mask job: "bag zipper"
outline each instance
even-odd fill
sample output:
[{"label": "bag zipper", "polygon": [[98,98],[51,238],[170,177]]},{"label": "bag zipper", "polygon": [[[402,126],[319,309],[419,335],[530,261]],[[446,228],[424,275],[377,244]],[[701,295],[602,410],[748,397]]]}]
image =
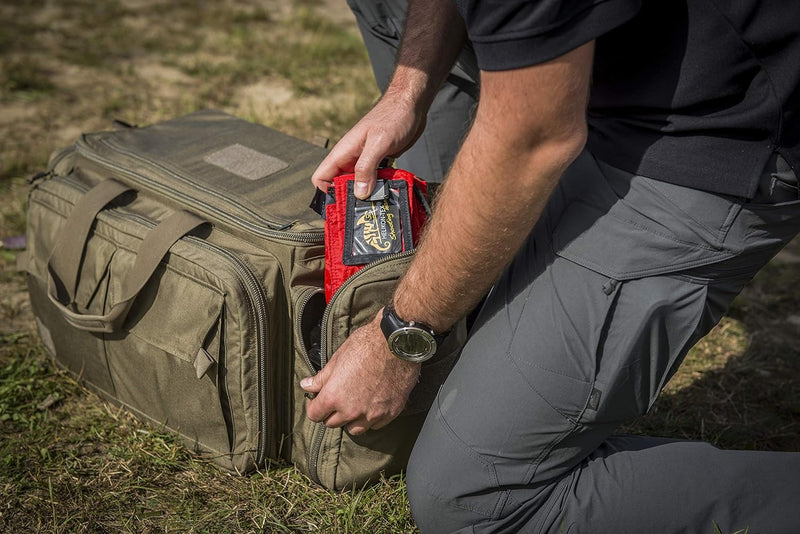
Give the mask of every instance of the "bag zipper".
[{"label": "bag zipper", "polygon": [[[185,236],[181,238],[230,261],[247,297],[250,310],[255,323],[258,367],[259,393],[259,422],[256,464],[260,466],[265,461],[268,450],[268,414],[273,412],[274,407],[270,405],[268,392],[272,385],[267,382],[271,375],[271,363],[267,355],[267,348],[269,337],[267,308],[268,298],[262,285],[244,261],[234,254],[225,249],[193,236]],[[113,217],[135,221],[150,229],[155,227],[156,223],[141,215],[116,208],[101,212]],[[85,193],[89,190],[87,186],[69,177],[62,176],[61,179],[76,189]],[[48,190],[48,194],[56,195]]]},{"label": "bag zipper", "polygon": [[[77,152],[91,161],[129,178],[138,184],[144,185],[148,188],[159,191],[166,196],[192,206],[200,206],[204,212],[227,223],[262,237],[302,243],[316,244],[324,242],[324,231],[292,232],[288,230],[293,224],[278,225],[267,222],[263,225],[256,224],[226,213],[218,208],[205,202],[134,171],[100,155],[91,149],[82,137],[75,145]],[[180,174],[144,157],[113,145],[101,139],[101,142],[112,150],[131,158],[173,178],[219,198],[227,204],[232,204],[231,200],[216,192],[188,179]],[[264,218],[241,205],[236,205],[236,208],[248,212],[254,219],[259,220]]]},{"label": "bag zipper", "polygon": [[[328,361],[328,356],[327,335],[332,305],[335,301],[354,281],[360,275],[367,270],[390,261],[410,256],[415,253],[415,249],[392,254],[369,263],[356,273],[343,282],[337,290],[335,291],[325,309],[322,319],[322,332],[320,346],[320,351],[321,367],[324,368]],[[327,429],[323,422],[320,422],[315,425],[312,437],[311,447],[309,449],[307,462],[309,467],[309,475],[312,480],[318,484],[322,485],[319,478],[318,467],[321,446]]]}]

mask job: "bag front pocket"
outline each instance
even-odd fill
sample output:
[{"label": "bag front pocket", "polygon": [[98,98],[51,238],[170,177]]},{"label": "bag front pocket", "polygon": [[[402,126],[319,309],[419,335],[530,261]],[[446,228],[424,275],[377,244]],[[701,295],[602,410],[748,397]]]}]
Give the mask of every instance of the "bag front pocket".
[{"label": "bag front pocket", "polygon": [[[268,397],[270,389],[268,307],[265,291],[246,265],[233,254],[197,237],[185,237],[171,248],[168,262],[163,262],[136,298],[119,333],[105,335],[109,366],[118,400],[152,420],[178,432],[191,449],[207,455],[225,468],[243,472],[251,471],[274,454],[276,435],[275,414],[271,413]],[[128,272],[137,255],[123,248],[116,253],[110,267],[109,302],[115,302],[122,291],[121,272]]]},{"label": "bag front pocket", "polygon": [[[117,400],[147,419],[177,431],[184,439],[188,447],[196,452],[218,455],[233,452],[236,433],[229,397],[225,347],[220,341],[224,336],[224,292],[219,288],[202,283],[170,267],[161,266],[135,301],[121,332],[104,335],[108,362]],[[117,285],[114,270],[128,268],[131,254],[124,251],[116,255],[112,269],[112,287],[109,300],[113,303]]]},{"label": "bag front pocket", "polygon": [[[136,204],[99,211],[79,249],[83,250],[76,289],[67,301],[55,295],[51,287],[71,278],[53,267],[56,243],[68,243],[59,250],[74,250],[72,241],[62,231],[94,190],[68,179],[54,178],[33,191],[31,205],[35,207],[29,232],[37,237],[30,263],[32,300],[44,328],[51,331],[56,358],[112,402],[120,403],[146,419],[179,433],[190,449],[206,454],[225,468],[244,472],[253,470],[275,451],[278,436],[275,413],[267,394],[271,386],[268,299],[263,285],[238,255],[186,232],[203,221],[189,214],[161,210],[158,224],[135,211]],[[35,215],[48,205],[61,212],[58,231],[40,230],[52,216]],[[70,343],[72,337],[86,343]]]}]

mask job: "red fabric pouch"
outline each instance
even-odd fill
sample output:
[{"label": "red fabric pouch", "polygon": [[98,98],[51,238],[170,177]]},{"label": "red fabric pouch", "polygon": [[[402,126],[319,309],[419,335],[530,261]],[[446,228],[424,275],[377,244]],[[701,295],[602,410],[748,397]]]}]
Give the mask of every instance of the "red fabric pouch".
[{"label": "red fabric pouch", "polygon": [[327,302],[342,283],[369,263],[391,255],[413,249],[417,244],[430,212],[427,200],[427,184],[409,172],[399,169],[386,168],[378,170],[378,179],[372,195],[368,200],[357,199],[353,192],[354,174],[346,174],[335,177],[325,196],[325,293]]}]

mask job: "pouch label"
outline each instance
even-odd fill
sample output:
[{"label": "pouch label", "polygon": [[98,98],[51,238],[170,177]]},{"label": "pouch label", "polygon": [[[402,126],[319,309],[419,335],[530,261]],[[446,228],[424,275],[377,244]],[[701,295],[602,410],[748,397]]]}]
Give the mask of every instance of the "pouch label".
[{"label": "pouch label", "polygon": [[406,182],[399,180],[386,182],[379,180],[375,189],[384,191],[383,198],[378,199],[360,200],[354,196],[352,182],[348,183],[348,192],[345,231],[345,243],[342,260],[344,265],[363,265],[387,255],[402,252],[410,248],[412,241],[410,226],[410,211]]},{"label": "pouch label", "polygon": [[376,202],[365,202],[357,201],[356,206],[357,219],[355,225],[354,247],[367,254],[372,253],[393,253],[402,251],[402,244],[397,226],[398,220],[398,214],[396,206],[390,206],[388,200]]}]

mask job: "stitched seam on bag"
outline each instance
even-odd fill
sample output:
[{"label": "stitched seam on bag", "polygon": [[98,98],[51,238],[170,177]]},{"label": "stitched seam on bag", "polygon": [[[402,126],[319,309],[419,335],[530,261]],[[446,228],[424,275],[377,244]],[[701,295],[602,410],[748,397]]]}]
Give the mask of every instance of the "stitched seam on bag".
[{"label": "stitched seam on bag", "polygon": [[[336,449],[333,455],[334,460],[332,468],[333,468],[333,474],[332,479],[334,488],[339,487],[337,484],[337,477],[339,469],[342,452],[342,446],[345,434],[342,427],[339,427],[337,432],[338,436],[334,436],[330,438],[330,442],[335,440],[335,444]],[[327,452],[333,451],[333,447],[330,447]]]},{"label": "stitched seam on bag", "polygon": [[[248,417],[243,417],[249,434],[256,436],[256,447],[261,433],[265,434],[263,439],[268,448],[269,444],[266,443],[267,435],[267,428],[261,428],[260,414],[256,414],[255,431],[251,425]],[[238,388],[240,404],[243,412],[247,413],[244,390],[241,386],[245,381],[245,365],[240,365],[239,384]],[[263,412],[267,410],[267,405],[262,405],[262,399],[266,404],[268,399],[263,399],[263,395],[259,392],[256,393],[257,399],[256,404],[259,412]],[[251,304],[248,308],[248,318],[249,324],[253,325],[257,323],[256,312]],[[247,347],[244,337],[246,328],[239,328],[239,346],[243,349]],[[261,383],[261,378],[257,377],[257,385],[263,388],[267,387]],[[242,355],[248,352],[250,350],[241,350]],[[231,407],[231,419],[233,422],[233,410]],[[257,345],[255,336],[252,343]],[[254,352],[258,353],[258,346]],[[226,335],[228,334],[226,323]],[[264,340],[265,344],[269,340]]]}]

